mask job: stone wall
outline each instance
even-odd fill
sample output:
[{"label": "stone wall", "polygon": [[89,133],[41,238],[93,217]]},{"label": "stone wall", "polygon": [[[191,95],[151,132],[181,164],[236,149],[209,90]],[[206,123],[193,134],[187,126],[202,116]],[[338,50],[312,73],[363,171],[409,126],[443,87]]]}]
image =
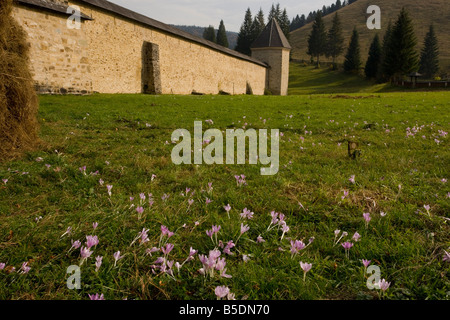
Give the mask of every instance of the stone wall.
[{"label": "stone wall", "polygon": [[80,30],[71,30],[66,27],[67,16],[17,5],[14,11],[14,15],[28,33],[31,46],[31,56],[34,78],[42,91],[61,92],[143,93],[143,73],[146,66],[143,62],[144,43],[148,42],[158,46],[159,50],[160,91],[164,94],[190,94],[194,91],[207,94],[216,94],[222,91],[232,94],[245,94],[249,83],[254,94],[260,95],[264,93],[266,76],[266,68],[262,65],[231,56],[186,39],[166,33],[112,13],[78,1],[69,1],[69,3],[80,7],[82,12],[92,17],[92,21],[83,21]]},{"label": "stone wall", "polygon": [[18,6],[13,9],[13,14],[16,19],[23,27],[28,34],[28,39],[30,43],[30,56],[32,73],[39,93],[88,93],[93,91],[91,72],[88,58],[89,54],[88,42],[83,28],[79,30],[67,28],[66,20],[67,16],[42,11],[38,9],[28,7]]}]

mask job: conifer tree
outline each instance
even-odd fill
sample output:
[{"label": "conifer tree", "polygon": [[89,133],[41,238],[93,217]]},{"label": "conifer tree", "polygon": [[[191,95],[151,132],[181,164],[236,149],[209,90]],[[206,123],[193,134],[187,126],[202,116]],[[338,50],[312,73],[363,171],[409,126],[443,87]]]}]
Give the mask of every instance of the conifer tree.
[{"label": "conifer tree", "polygon": [[421,52],[420,67],[419,72],[423,74],[426,77],[430,79],[434,77],[438,73],[439,69],[439,52],[438,41],[435,34],[433,25],[430,26],[429,30],[425,37],[424,42],[424,46]]},{"label": "conifer tree", "polygon": [[217,43],[216,34],[214,27],[210,25],[209,27],[204,30],[203,37],[205,39],[212,42]]},{"label": "conifer tree", "polygon": [[369,56],[365,66],[365,74],[368,79],[376,78],[378,74],[378,69],[380,64],[382,52],[381,44],[379,38],[378,34],[376,34],[371,44],[369,51]]},{"label": "conifer tree", "polygon": [[217,34],[217,44],[227,48],[229,47],[229,44],[226,32],[225,26],[223,20],[221,20]]},{"label": "conifer tree", "polygon": [[346,57],[345,55],[344,70],[347,72],[359,73],[359,71],[361,67],[360,50],[359,41],[359,36],[358,32],[355,27],[353,31],[352,35],[347,52]]},{"label": "conifer tree", "polygon": [[289,38],[289,31],[290,24],[286,9],[284,9],[281,15],[279,23],[281,29],[286,37],[287,38]]},{"label": "conifer tree", "polygon": [[325,29],[324,23],[320,11],[318,11],[310,34],[308,40],[308,50],[307,54],[311,56],[317,58],[317,68],[321,67],[320,66],[320,57],[326,53],[327,43],[327,35]]},{"label": "conifer tree", "polygon": [[242,25],[241,26],[240,31],[238,35],[237,44],[235,50],[244,54],[251,55],[251,51],[250,47],[253,41],[254,33],[252,29],[253,22],[250,8],[248,8],[246,12],[244,21]]},{"label": "conifer tree", "polygon": [[342,33],[342,27],[340,19],[337,12],[333,17],[332,26],[328,33],[328,38],[326,54],[327,57],[332,57],[333,65],[333,69],[337,69],[336,62],[336,58],[343,53],[344,49],[343,42],[344,44],[344,39]]},{"label": "conifer tree", "polygon": [[382,44],[381,57],[380,65],[379,65],[377,78],[379,82],[384,82],[388,80],[392,75],[390,67],[391,62],[389,60],[392,55],[389,53],[390,48],[389,46],[390,44],[392,32],[392,25],[390,20],[384,36]]},{"label": "conifer tree", "polygon": [[384,63],[386,70],[389,75],[402,76],[418,70],[419,62],[419,58],[416,49],[417,42],[412,21],[406,9],[404,7],[400,13],[397,21],[392,29],[392,32],[388,44],[388,46]]},{"label": "conifer tree", "polygon": [[265,27],[264,14],[261,8],[258,13],[254,18],[252,25],[252,42],[255,41],[264,29]]}]

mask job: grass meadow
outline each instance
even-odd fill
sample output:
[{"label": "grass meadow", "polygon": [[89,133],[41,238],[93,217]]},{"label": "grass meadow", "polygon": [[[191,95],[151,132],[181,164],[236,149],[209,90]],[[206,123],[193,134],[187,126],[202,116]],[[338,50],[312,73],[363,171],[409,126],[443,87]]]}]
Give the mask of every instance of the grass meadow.
[{"label": "grass meadow", "polygon": [[[449,92],[331,94],[278,97],[266,96],[158,96],[134,95],[41,96],[39,117],[43,148],[20,159],[0,163],[0,299],[89,299],[92,294],[103,294],[105,299],[216,299],[218,294],[230,299],[449,299],[450,196],[449,103]],[[171,134],[175,129],[184,128],[193,132],[194,121],[203,121],[203,129],[264,128],[280,130],[280,171],[274,176],[260,176],[260,165],[173,165]],[[380,268],[382,278],[391,284],[387,290],[369,289],[363,259]],[[81,267],[81,290],[69,290],[67,268],[73,264]],[[348,140],[358,141],[361,155],[355,159],[347,157]],[[299,262],[313,264],[305,274]]]}]

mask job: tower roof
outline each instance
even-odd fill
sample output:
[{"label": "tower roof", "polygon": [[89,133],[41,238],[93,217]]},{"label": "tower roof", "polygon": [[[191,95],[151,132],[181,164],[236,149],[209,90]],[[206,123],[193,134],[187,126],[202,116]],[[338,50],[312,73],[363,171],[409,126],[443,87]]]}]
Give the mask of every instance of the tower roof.
[{"label": "tower roof", "polygon": [[276,20],[273,18],[266,26],[262,32],[259,36],[253,43],[250,48],[256,48],[279,47],[291,49],[291,47],[287,39]]}]

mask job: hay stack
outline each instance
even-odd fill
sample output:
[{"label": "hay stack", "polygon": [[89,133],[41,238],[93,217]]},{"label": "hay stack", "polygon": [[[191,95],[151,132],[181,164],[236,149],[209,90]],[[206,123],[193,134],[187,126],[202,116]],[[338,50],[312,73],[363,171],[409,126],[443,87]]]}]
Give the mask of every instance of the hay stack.
[{"label": "hay stack", "polygon": [[14,19],[11,15],[12,7],[12,0],[0,0],[0,161],[15,157],[36,147],[39,144],[37,115],[38,109],[38,101],[29,67],[29,46],[26,40],[27,35],[23,29]]}]

